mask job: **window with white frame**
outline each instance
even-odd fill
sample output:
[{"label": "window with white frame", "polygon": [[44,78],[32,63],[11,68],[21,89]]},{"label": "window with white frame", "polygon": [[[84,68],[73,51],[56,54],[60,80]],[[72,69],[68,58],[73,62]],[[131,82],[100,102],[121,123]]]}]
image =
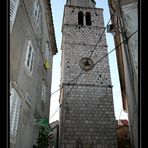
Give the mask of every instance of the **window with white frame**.
[{"label": "window with white frame", "polygon": [[14,88],[11,89],[10,102],[10,137],[11,137],[10,139],[12,143],[15,142],[15,138],[17,133],[19,118],[20,109],[21,103],[21,99],[20,97]]},{"label": "window with white frame", "polygon": [[49,41],[47,41],[46,44],[45,57],[45,68],[48,69],[50,68],[50,54]]},{"label": "window with white frame", "polygon": [[27,44],[26,57],[25,64],[27,67],[30,73],[31,71],[32,73],[33,67],[33,66],[35,54],[31,41],[32,40],[28,40]]},{"label": "window with white frame", "polygon": [[45,104],[46,98],[46,88],[45,81],[43,81],[42,84],[42,90],[41,99]]},{"label": "window with white frame", "polygon": [[34,16],[37,23],[39,23],[40,15],[40,11],[41,13],[40,8],[39,1],[37,0],[35,0],[34,7]]},{"label": "window with white frame", "polygon": [[14,24],[17,12],[19,4],[19,1],[21,0],[10,0],[10,32],[11,32]]}]

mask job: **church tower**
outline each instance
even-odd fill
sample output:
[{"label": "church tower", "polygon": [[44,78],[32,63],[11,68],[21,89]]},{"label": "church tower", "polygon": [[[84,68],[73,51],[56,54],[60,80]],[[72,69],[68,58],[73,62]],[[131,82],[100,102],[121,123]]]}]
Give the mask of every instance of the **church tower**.
[{"label": "church tower", "polygon": [[110,74],[109,64],[108,57],[103,56],[107,54],[107,50],[106,37],[104,33],[99,43],[98,41],[104,29],[103,9],[99,8],[95,8],[95,0],[67,0],[64,10],[63,24],[62,29],[62,44],[61,49],[62,49],[61,72],[61,86],[62,88],[60,94],[60,114],[59,137],[59,148],[117,148],[116,131],[115,127],[116,125],[113,103],[112,86]]}]

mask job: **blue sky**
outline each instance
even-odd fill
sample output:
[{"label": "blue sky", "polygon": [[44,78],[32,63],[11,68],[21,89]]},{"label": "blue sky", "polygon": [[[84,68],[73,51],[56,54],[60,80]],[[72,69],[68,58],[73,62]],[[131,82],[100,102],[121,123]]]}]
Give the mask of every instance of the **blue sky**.
[{"label": "blue sky", "polygon": [[[51,0],[52,13],[53,17],[54,26],[56,38],[57,47],[58,49],[58,53],[54,56],[53,61],[52,83],[52,87],[51,92],[53,92],[59,89],[60,81],[61,66],[60,68],[61,60],[61,41],[62,35],[61,31],[63,16],[64,6],[66,2],[66,0]],[[127,119],[127,114],[125,113],[124,112],[122,108],[122,104],[120,88],[118,72],[117,68],[116,57],[115,51],[109,55],[109,59],[111,76],[112,83],[113,87],[113,91],[114,105],[116,119]],[[58,120],[59,116],[59,111],[57,111],[55,115],[54,112],[58,109],[59,105],[59,92],[51,96],[50,119],[50,123],[56,120]],[[107,0],[96,0],[96,7],[98,8],[102,8],[104,9],[103,13],[104,15],[104,19],[105,27],[108,21],[109,21],[110,17]],[[108,48],[108,52],[114,49],[114,42],[113,37],[111,33],[106,33],[106,36]],[[54,115],[51,119],[51,117],[54,114]]]}]

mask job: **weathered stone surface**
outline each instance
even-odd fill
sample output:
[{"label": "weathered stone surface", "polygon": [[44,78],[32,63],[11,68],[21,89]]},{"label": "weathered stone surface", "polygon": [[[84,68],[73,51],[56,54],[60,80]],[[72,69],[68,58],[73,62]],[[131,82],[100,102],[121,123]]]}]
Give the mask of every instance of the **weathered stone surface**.
[{"label": "weathered stone surface", "polygon": [[[79,65],[80,60],[85,57],[89,57],[92,51],[94,51],[91,58],[95,64],[98,61],[107,53],[107,49],[106,40],[105,34],[103,34],[101,41],[98,43],[101,33],[103,32],[104,26],[102,9],[93,9],[89,8],[73,7],[65,6],[65,14],[63,23],[62,34],[63,32],[62,41],[62,73],[61,82],[64,87],[61,96],[60,101],[62,104],[60,112],[60,140],[59,147],[62,148],[109,148],[113,147],[116,148],[116,139],[115,120],[113,103],[112,88],[108,86],[111,85],[111,81],[110,74],[108,58],[107,56],[90,70],[81,75],[78,80],[71,81],[79,75],[82,71]],[[91,13],[92,26],[78,26],[78,12],[81,11],[85,14],[87,12]]]}]

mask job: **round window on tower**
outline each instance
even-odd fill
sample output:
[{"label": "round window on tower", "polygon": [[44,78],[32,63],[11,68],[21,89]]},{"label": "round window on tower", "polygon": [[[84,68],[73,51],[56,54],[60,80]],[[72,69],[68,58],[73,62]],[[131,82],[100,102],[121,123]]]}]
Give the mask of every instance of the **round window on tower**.
[{"label": "round window on tower", "polygon": [[82,58],[79,62],[79,65],[81,69],[86,70],[91,70],[93,68],[94,64],[91,58],[84,57],[86,58]]}]

